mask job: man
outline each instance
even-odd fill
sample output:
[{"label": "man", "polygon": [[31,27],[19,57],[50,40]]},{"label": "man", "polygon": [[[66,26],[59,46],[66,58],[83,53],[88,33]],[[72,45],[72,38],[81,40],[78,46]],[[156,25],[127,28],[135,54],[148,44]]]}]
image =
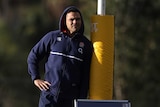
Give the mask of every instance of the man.
[{"label": "man", "polygon": [[[27,60],[28,64],[28,71],[34,83],[41,91],[41,93],[39,101],[39,107],[73,107],[73,100],[76,99],[82,99],[87,98],[87,93],[89,86],[89,80],[90,66],[93,47],[92,49],[92,43],[83,35],[84,31],[84,26],[83,19],[81,13],[76,7],[72,6],[71,6],[67,8],[66,8],[62,14],[60,18],[59,26],[59,30],[52,31],[48,33],[32,48],[30,52]],[[47,59],[45,63],[45,75],[43,80],[40,76],[40,75],[38,67],[39,62],[45,57],[47,57]]]}]

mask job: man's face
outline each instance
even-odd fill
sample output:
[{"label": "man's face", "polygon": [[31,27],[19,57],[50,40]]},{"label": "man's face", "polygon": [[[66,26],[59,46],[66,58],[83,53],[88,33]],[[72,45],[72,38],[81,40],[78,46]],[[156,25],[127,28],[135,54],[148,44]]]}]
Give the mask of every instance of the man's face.
[{"label": "man's face", "polygon": [[79,30],[81,26],[81,22],[82,24],[80,14],[77,12],[69,12],[68,14],[67,12],[66,19],[66,25],[68,29],[70,34],[71,34]]}]

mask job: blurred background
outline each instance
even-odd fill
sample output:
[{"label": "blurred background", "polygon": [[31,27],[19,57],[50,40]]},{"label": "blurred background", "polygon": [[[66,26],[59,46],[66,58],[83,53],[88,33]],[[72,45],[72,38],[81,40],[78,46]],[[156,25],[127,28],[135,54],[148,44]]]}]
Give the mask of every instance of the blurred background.
[{"label": "blurred background", "polygon": [[[58,29],[59,18],[62,12],[67,6],[74,5],[78,7],[81,11],[84,19],[85,25],[85,36],[90,39],[90,17],[96,14],[97,6],[97,0],[0,0],[0,107],[37,107],[39,98],[39,90],[33,85],[29,75],[27,71],[27,57],[30,50],[46,33],[52,30]],[[160,42],[160,0],[106,0],[106,14],[115,16],[115,47],[114,80],[114,99],[122,100],[123,99],[127,99],[131,101],[133,107],[160,107],[160,98],[159,94],[160,90]],[[43,70],[40,72],[44,72]]]}]

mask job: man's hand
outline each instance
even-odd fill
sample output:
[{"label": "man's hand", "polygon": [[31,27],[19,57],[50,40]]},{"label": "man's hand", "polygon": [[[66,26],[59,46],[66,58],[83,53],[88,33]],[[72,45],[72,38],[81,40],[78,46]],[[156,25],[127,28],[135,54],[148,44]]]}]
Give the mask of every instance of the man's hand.
[{"label": "man's hand", "polygon": [[41,91],[45,91],[48,90],[51,85],[48,81],[40,80],[42,79],[36,79],[35,81],[34,79],[34,83]]}]

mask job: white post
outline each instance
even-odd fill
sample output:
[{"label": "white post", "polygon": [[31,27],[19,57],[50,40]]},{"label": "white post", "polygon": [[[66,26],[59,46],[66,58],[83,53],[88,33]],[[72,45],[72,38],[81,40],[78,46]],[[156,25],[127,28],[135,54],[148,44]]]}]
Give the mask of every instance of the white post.
[{"label": "white post", "polygon": [[97,11],[97,15],[102,15],[102,16],[106,14],[106,0],[98,0]]}]

